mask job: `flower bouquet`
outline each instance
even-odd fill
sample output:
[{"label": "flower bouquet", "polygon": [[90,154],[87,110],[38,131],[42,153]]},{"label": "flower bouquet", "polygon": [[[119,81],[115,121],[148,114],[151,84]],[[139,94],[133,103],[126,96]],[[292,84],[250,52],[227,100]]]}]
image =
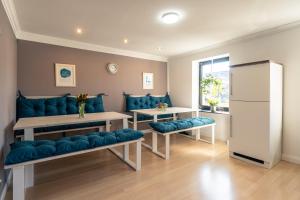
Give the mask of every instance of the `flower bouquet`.
[{"label": "flower bouquet", "polygon": [[79,113],[79,118],[84,118],[85,116],[85,105],[88,98],[88,94],[79,94],[81,95],[77,96],[77,100]]},{"label": "flower bouquet", "polygon": [[157,105],[157,109],[161,111],[166,111],[166,109],[168,106],[168,104],[166,103],[160,103]]}]

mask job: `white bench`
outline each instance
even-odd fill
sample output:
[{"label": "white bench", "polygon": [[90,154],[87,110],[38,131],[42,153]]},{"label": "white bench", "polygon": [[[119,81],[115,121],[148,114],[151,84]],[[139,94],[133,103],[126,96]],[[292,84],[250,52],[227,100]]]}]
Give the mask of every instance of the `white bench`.
[{"label": "white bench", "polygon": [[[196,133],[196,140],[206,142],[212,144],[216,143],[215,142],[215,129],[216,123],[210,123],[212,124],[208,124],[185,129],[179,129],[174,131],[168,132],[163,133],[155,130],[152,127],[152,146],[145,143],[142,143],[142,145],[149,149],[151,149],[153,153],[167,160],[170,158],[170,135],[173,134],[188,131],[197,130]],[[202,139],[201,139],[200,135],[201,137],[200,129],[202,128],[206,128],[209,127],[211,128],[211,139],[210,141]],[[158,134],[163,135],[165,138],[165,153],[159,152],[158,149],[158,143],[157,136]],[[175,123],[177,121],[176,119]],[[161,122],[156,122],[159,123]]]},{"label": "white bench", "polygon": [[[13,173],[13,200],[25,200],[26,190],[26,179],[27,177],[25,172],[25,166],[27,166],[43,162],[59,159],[72,156],[83,154],[100,150],[108,149],[124,162],[137,171],[141,170],[141,142],[145,139],[141,138],[140,139],[128,141],[127,142],[117,143],[110,145],[103,146],[95,148],[78,151],[60,155],[53,156],[45,158],[30,161],[9,165],[5,165],[3,169],[12,169]],[[135,163],[129,159],[129,144],[136,144],[136,153],[135,155],[136,159]],[[118,147],[123,145],[123,151],[121,152],[117,151],[114,147]]]}]

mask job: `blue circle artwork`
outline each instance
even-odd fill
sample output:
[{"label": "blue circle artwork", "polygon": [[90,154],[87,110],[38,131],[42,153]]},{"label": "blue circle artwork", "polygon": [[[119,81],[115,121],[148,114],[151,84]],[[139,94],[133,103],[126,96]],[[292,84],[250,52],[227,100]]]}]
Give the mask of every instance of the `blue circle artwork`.
[{"label": "blue circle artwork", "polygon": [[60,70],[60,74],[62,78],[66,78],[71,76],[71,71],[65,68],[64,68]]}]

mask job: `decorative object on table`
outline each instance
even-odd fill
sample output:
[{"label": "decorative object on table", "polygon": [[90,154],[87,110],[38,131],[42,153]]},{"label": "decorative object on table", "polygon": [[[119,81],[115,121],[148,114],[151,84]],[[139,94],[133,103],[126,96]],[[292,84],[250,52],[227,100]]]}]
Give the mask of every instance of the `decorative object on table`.
[{"label": "decorative object on table", "polygon": [[207,75],[204,79],[201,80],[201,93],[203,96],[204,94],[207,101],[211,108],[211,112],[216,112],[216,107],[219,105],[220,101],[221,94],[223,89],[222,84],[222,80],[215,77],[211,75]]},{"label": "decorative object on table", "polygon": [[143,89],[154,89],[154,77],[153,73],[143,73]]},{"label": "decorative object on table", "polygon": [[168,106],[168,104],[166,103],[160,103],[157,105],[157,109],[161,111],[166,111],[166,109]]},{"label": "decorative object on table", "polygon": [[84,118],[85,116],[85,105],[88,98],[88,94],[79,94],[81,95],[77,96],[77,100],[79,113],[79,118]]},{"label": "decorative object on table", "polygon": [[76,66],[71,64],[62,64],[56,63],[55,66],[56,85],[56,87],[76,87],[76,74],[75,70]]},{"label": "decorative object on table", "polygon": [[107,71],[112,74],[116,74],[118,71],[118,65],[113,63],[109,63],[106,68],[107,68]]}]

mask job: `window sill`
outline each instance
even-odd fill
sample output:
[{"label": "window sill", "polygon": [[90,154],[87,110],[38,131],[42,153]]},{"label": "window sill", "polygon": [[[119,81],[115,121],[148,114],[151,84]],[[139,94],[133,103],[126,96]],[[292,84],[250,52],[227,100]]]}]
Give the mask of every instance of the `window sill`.
[{"label": "window sill", "polygon": [[200,108],[199,112],[207,113],[216,114],[220,114],[229,115],[230,113],[229,112],[221,111],[212,112],[208,110],[201,110]]}]

